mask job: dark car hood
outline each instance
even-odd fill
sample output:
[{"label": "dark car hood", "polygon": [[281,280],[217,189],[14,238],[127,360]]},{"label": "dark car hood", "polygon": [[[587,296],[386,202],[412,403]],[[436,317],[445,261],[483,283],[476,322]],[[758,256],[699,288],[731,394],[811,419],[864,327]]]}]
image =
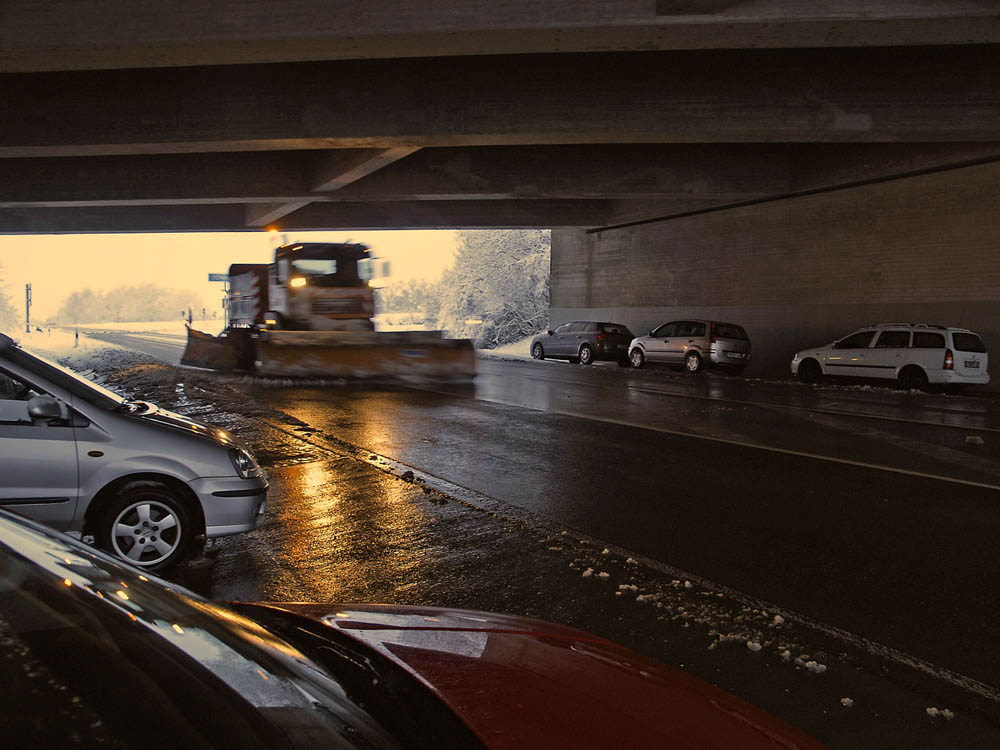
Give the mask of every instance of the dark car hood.
[{"label": "dark car hood", "polygon": [[646,658],[619,645],[571,628],[521,617],[463,610],[377,605],[278,604],[269,606],[317,619],[363,643],[412,673],[433,691],[491,748],[557,747],[589,748],[634,747],[764,750],[823,747],[819,743],[759,709],[678,670]]}]

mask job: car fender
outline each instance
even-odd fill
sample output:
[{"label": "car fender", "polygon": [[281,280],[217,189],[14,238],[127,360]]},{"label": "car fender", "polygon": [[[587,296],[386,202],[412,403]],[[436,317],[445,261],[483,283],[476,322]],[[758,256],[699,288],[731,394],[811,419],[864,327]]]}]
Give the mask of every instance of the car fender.
[{"label": "car fender", "polygon": [[115,461],[103,466],[88,477],[86,486],[80,486],[78,515],[82,515],[96,496],[110,485],[126,477],[133,476],[143,476],[149,478],[159,475],[176,481],[190,487],[190,482],[197,478],[183,463],[167,457],[152,454],[131,456],[119,461]]}]

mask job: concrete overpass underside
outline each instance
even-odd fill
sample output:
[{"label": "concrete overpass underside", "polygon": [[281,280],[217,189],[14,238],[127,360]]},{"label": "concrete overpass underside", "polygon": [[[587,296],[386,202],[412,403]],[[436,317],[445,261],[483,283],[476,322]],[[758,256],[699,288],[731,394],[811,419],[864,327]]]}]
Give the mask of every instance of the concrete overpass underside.
[{"label": "concrete overpass underside", "polygon": [[362,5],[315,0],[146,3],[0,2],[0,234],[310,229],[553,227],[552,318],[614,317],[639,330],[677,315],[712,314],[746,324],[758,347],[758,369],[784,368],[791,350],[878,319],[941,321],[979,329],[1000,354],[1000,276],[1000,9],[979,0],[814,3],[810,0],[603,0],[599,2],[541,3],[522,0],[383,0]]}]

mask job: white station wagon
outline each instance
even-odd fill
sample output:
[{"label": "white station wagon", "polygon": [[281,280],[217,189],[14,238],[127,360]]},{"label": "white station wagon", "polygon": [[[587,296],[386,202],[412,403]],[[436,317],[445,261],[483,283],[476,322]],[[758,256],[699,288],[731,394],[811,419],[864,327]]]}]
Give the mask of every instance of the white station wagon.
[{"label": "white station wagon", "polygon": [[804,350],[795,354],[791,363],[791,372],[805,382],[814,382],[825,376],[834,376],[894,380],[904,389],[919,389],[931,384],[959,387],[965,385],[986,385],[989,381],[987,352],[981,337],[968,329],[921,324],[879,324],[864,328],[827,345]]}]

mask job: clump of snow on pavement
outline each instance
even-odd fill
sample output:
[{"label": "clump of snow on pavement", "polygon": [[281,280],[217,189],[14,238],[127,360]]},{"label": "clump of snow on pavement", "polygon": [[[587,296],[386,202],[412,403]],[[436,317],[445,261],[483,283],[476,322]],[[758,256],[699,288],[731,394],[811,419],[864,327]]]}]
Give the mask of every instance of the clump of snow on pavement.
[{"label": "clump of snow on pavement", "polygon": [[953,719],[955,715],[950,709],[939,709],[935,707],[926,707],[926,713],[933,718],[943,718],[949,720]]},{"label": "clump of snow on pavement", "polygon": [[593,568],[588,568],[582,573],[582,577],[586,578],[591,577],[594,573],[594,572]]},{"label": "clump of snow on pavement", "polygon": [[840,699],[841,705],[848,708],[853,707],[854,703],[853,699],[849,697],[845,697]]},{"label": "clump of snow on pavement", "polygon": [[746,644],[747,648],[752,651],[757,652],[761,651],[762,646],[759,642],[755,641],[747,641]]}]

